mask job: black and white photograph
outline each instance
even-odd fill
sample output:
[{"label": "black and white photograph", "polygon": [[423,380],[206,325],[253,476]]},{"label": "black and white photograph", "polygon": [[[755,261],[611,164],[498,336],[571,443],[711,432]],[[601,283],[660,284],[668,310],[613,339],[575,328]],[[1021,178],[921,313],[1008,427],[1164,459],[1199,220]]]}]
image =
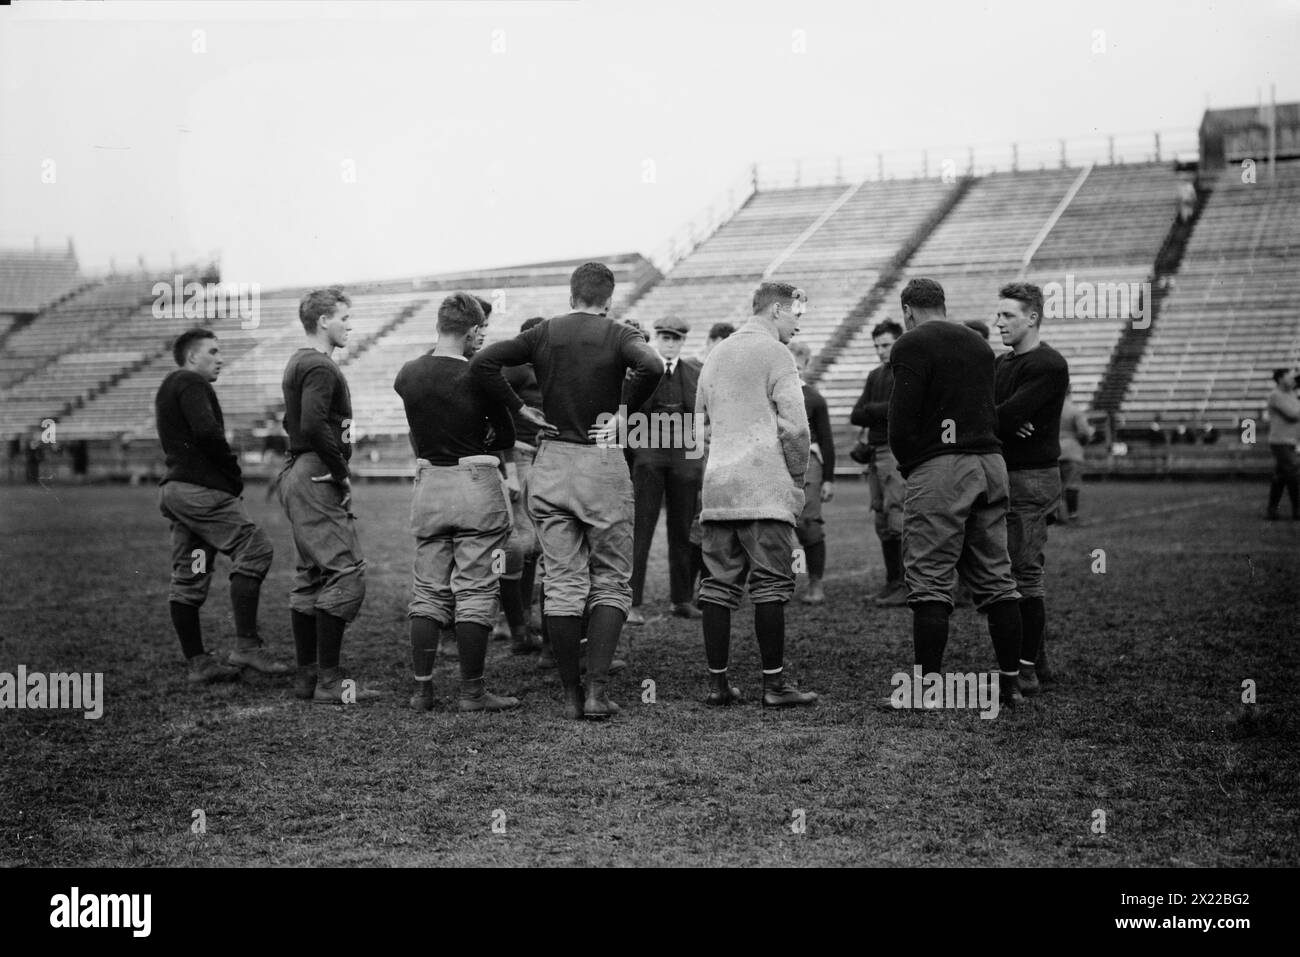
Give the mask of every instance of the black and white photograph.
[{"label": "black and white photograph", "polygon": [[[11,914],[23,926],[157,940],[186,897],[219,869],[277,907],[320,907],[264,872],[336,869],[341,888],[388,869],[892,869],[874,906],[928,921],[942,889],[978,885],[961,905],[1029,945],[1039,928],[1117,939],[1170,928],[1238,947],[1265,924],[1251,880],[1300,865],[1300,8],[1298,0],[902,4],[774,0],[14,1],[0,6],[0,869],[16,888],[30,869],[52,888]],[[1057,877],[1094,883],[1084,896],[1041,894]],[[1010,884],[923,875],[995,868]]]}]

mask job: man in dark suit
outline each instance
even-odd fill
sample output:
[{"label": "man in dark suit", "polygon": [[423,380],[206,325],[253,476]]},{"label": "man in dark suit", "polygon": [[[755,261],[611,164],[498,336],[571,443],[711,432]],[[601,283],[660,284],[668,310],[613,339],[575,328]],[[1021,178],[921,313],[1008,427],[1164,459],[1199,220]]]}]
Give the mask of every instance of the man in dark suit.
[{"label": "man in dark suit", "polygon": [[662,507],[666,500],[671,613],[682,618],[701,618],[701,612],[692,602],[690,529],[702,480],[703,460],[693,434],[688,435],[684,427],[674,428],[667,424],[672,419],[692,425],[700,367],[681,358],[681,350],[691,325],[680,317],[668,316],[655,322],[653,346],[665,363],[665,374],[651,400],[641,410],[648,420],[647,442],[629,442],[635,506],[632,584],[633,598],[628,624],[645,624],[645,618],[641,608],[649,552]]}]

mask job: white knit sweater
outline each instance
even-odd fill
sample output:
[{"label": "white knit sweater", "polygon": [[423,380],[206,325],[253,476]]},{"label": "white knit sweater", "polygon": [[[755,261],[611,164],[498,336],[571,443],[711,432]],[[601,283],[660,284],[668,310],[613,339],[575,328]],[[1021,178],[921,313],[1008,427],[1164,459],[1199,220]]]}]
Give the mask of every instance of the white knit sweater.
[{"label": "white knit sweater", "polygon": [[703,486],[702,521],[735,521],[770,519],[795,524],[804,506],[804,480],[809,460],[810,432],[799,376],[792,353],[781,343],[772,320],[757,315],[711,351],[700,374],[696,408],[707,427],[708,454]]}]

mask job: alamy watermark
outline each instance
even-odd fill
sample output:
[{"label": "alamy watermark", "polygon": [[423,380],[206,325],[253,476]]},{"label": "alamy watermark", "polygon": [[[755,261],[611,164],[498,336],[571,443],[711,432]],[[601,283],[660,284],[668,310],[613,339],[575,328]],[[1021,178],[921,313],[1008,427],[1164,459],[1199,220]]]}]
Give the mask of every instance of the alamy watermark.
[{"label": "alamy watermark", "polygon": [[980,673],[929,673],[922,675],[921,666],[915,664],[912,675],[902,672],[895,673],[890,680],[894,690],[890,697],[890,704],[897,709],[931,709],[946,708],[979,709],[981,719],[995,719],[1000,711],[1000,677],[998,672]]},{"label": "alamy watermark", "polygon": [[628,413],[626,405],[620,405],[617,413],[604,412],[597,416],[593,436],[597,445],[603,448],[656,449],[683,449],[686,459],[698,459],[704,454],[703,431],[703,414],[691,412],[642,412]]},{"label": "alamy watermark", "polygon": [[151,311],[155,318],[217,319],[238,318],[242,329],[249,330],[256,329],[260,323],[260,283],[184,282],[184,276],[176,273],[171,284],[159,281],[150,290],[155,298]]},{"label": "alamy watermark", "polygon": [[1152,287],[1150,282],[1108,282],[1076,281],[1074,274],[1067,272],[1064,284],[1054,281],[1043,284],[1044,312],[1046,319],[1132,319],[1135,329],[1143,330],[1150,327],[1152,314]]},{"label": "alamy watermark", "polygon": [[64,709],[85,711],[83,717],[88,720],[99,719],[103,713],[103,673],[28,673],[25,665],[19,665],[16,673],[0,672],[0,709]]}]

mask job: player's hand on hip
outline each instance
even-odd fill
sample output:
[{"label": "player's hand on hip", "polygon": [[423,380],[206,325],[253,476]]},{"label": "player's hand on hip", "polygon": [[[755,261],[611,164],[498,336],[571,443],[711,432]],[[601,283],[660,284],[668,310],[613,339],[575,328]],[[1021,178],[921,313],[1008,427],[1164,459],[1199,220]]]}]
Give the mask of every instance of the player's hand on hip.
[{"label": "player's hand on hip", "polygon": [[536,426],[543,435],[548,436],[552,436],[558,433],[558,428],[549,422],[541,411],[524,405],[519,412],[520,417]]},{"label": "player's hand on hip", "polygon": [[521,489],[517,475],[509,475],[504,480],[504,484],[510,501],[514,502],[518,501],[521,495]]},{"label": "player's hand on hip", "polygon": [[588,437],[598,446],[604,448],[612,448],[619,447],[618,440],[626,423],[625,417],[621,413],[609,417],[604,425],[598,426],[594,425],[588,429]]},{"label": "player's hand on hip", "polygon": [[352,491],[350,478],[346,477],[340,480],[336,480],[331,474],[327,473],[325,475],[319,476],[312,476],[310,480],[315,483],[326,482],[333,482],[340,488],[342,495],[341,506],[346,509],[350,503]]},{"label": "player's hand on hip", "polygon": [[826,503],[831,501],[834,495],[834,488],[833,484],[824,482],[821,487],[820,496],[821,503]]}]

